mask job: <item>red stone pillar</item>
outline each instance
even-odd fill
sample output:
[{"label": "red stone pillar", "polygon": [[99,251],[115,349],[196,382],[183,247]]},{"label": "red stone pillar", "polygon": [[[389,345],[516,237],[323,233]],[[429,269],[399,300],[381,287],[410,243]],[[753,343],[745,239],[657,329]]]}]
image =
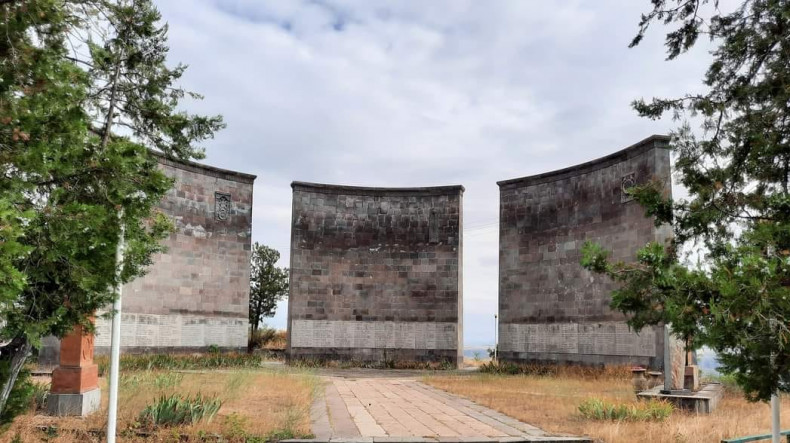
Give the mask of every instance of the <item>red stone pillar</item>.
[{"label": "red stone pillar", "polygon": [[100,391],[98,385],[98,366],[93,362],[94,346],[94,337],[92,333],[86,333],[83,327],[78,325],[75,329],[61,340],[60,349],[60,362],[58,367],[53,370],[52,377],[51,391],[48,400],[48,408],[51,415],[74,415],[85,416],[97,410],[100,405]]}]

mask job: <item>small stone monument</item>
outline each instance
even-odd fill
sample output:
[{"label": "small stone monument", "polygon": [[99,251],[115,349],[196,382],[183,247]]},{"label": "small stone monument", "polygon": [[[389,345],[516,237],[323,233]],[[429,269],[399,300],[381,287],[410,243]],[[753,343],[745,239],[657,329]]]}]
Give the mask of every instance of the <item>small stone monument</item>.
[{"label": "small stone monument", "polygon": [[711,413],[717,406],[723,395],[723,388],[721,384],[715,383],[699,384],[699,373],[695,356],[686,352],[686,343],[672,336],[670,326],[666,325],[664,329],[664,385],[656,387],[637,393],[637,397],[641,399],[658,399],[667,401],[679,408],[700,413]]},{"label": "small stone monument", "polygon": [[53,370],[51,390],[47,400],[47,407],[50,415],[65,416],[86,416],[99,409],[101,398],[100,389],[98,385],[98,366],[93,362],[94,348],[94,335],[86,332],[82,326],[77,325],[72,332],[61,340],[59,366]]},{"label": "small stone monument", "polygon": [[664,325],[664,346],[665,350],[664,361],[664,391],[667,393],[684,389],[685,371],[685,367],[686,363],[685,358],[686,353],[684,342],[671,334],[669,325]]}]

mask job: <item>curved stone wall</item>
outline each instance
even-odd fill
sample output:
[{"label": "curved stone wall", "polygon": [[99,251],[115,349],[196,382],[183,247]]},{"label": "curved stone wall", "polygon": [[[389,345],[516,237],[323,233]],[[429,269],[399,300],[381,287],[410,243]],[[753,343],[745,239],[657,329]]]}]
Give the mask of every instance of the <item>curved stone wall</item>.
[{"label": "curved stone wall", "polygon": [[671,192],[668,136],[652,136],[632,146],[605,157],[569,168],[533,176],[498,182],[500,188],[499,357],[504,360],[527,362],[561,362],[595,364],[639,364],[661,367],[663,360],[663,335],[660,328],[647,328],[637,334],[629,330],[623,315],[609,308],[611,291],[616,287],[609,279],[586,272],[580,265],[580,249],[586,240],[596,241],[611,250],[614,260],[633,261],[637,250],[650,241],[663,241],[672,234],[666,227],[656,228],[652,218],[646,218],[642,207],[623,192],[624,188],[653,179],[663,181],[667,192]]},{"label": "curved stone wall", "polygon": [[368,188],[293,182],[293,198],[288,335],[288,356],[292,359],[352,359],[364,361],[447,361],[458,363],[462,357],[462,196],[464,189],[460,186],[420,188]]}]

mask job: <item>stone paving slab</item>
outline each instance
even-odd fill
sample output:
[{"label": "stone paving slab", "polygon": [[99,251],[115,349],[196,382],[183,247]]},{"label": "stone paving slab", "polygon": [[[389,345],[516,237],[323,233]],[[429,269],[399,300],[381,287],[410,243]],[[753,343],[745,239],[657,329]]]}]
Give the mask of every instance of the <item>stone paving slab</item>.
[{"label": "stone paving slab", "polygon": [[311,411],[312,429],[315,439],[307,440],[285,440],[291,443],[306,442],[359,443],[446,442],[482,443],[497,442],[503,443],[532,442],[591,442],[588,438],[549,434],[538,428],[462,398],[426,385],[413,378],[402,377],[371,377],[353,378],[333,375],[326,377],[325,395],[314,403]]}]

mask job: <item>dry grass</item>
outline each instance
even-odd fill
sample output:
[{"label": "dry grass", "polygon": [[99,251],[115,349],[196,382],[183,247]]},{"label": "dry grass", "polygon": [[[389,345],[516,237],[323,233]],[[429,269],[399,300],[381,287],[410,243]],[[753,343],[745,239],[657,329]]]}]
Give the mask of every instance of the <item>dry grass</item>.
[{"label": "dry grass", "polygon": [[491,362],[491,358],[485,357],[486,358],[480,357],[481,358],[474,359],[468,358],[464,358],[462,363],[462,367],[467,368],[479,368],[482,366]]},{"label": "dry grass", "polygon": [[274,335],[272,339],[268,342],[264,344],[263,349],[285,349],[287,346],[287,330],[277,330]]},{"label": "dry grass", "polygon": [[[594,374],[568,368],[562,374],[553,376],[472,374],[468,375],[434,375],[425,377],[424,381],[433,386],[471,399],[481,404],[551,432],[585,435],[610,443],[623,442],[654,442],[658,443],[695,442],[720,442],[722,439],[770,432],[770,408],[767,404],[746,402],[737,392],[727,393],[714,413],[705,415],[676,411],[665,422],[605,422],[583,419],[578,412],[578,406],[583,400],[593,397],[616,402],[633,402],[635,397],[628,377],[623,375],[622,370],[613,370],[608,374]],[[790,399],[786,395],[782,399],[782,422],[790,425]]]},{"label": "dry grass", "polygon": [[[198,441],[201,435],[221,434],[228,441],[242,441],[251,436],[262,437],[276,435],[300,437],[310,435],[310,420],[309,413],[313,396],[320,382],[317,378],[304,372],[235,370],[237,371],[193,372],[142,371],[126,373],[121,377],[119,411],[119,441],[129,442],[148,441],[184,441],[180,434],[192,437],[187,441]],[[140,435],[137,420],[141,411],[150,403],[161,395],[176,392],[185,395],[199,394],[219,397],[223,403],[216,418],[211,422],[176,428],[155,430],[151,435]],[[31,414],[17,419],[10,430],[0,437],[2,441],[11,440],[17,434],[26,442],[40,442],[45,434],[36,428],[42,426],[55,426],[58,430],[58,436],[45,440],[49,442],[102,441],[95,431],[106,429],[107,385],[106,379],[102,379],[102,410],[86,419],[74,418],[57,418]]]}]

